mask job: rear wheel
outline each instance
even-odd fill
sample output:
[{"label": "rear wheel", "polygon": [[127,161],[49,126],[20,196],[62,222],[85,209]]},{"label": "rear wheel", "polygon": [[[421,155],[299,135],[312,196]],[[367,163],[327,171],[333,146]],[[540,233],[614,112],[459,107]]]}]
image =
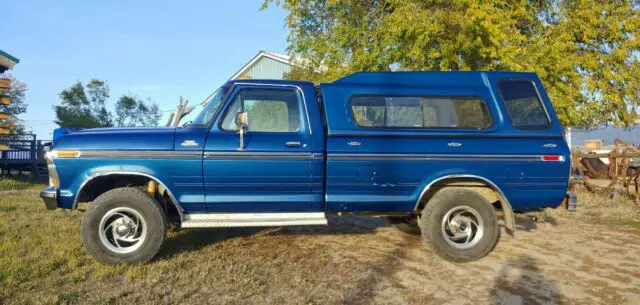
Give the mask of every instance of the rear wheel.
[{"label": "rear wheel", "polygon": [[157,201],[138,189],[130,187],[109,190],[98,197],[89,206],[84,216],[81,226],[81,233],[83,242],[89,254],[102,263],[108,264],[131,263],[140,263],[148,261],[155,256],[161,245],[165,235],[167,224],[164,212]]},{"label": "rear wheel", "polygon": [[447,260],[455,262],[465,262],[477,260],[487,255],[496,246],[499,235],[499,231],[495,209],[483,196],[474,191],[466,189],[444,189],[437,192],[422,211],[422,217],[420,218],[422,234],[428,246],[437,254]]},{"label": "rear wheel", "polygon": [[419,227],[416,215],[409,215],[405,216],[393,216],[387,217],[388,221],[397,229],[405,233],[413,235],[420,235],[421,233],[420,227]]}]

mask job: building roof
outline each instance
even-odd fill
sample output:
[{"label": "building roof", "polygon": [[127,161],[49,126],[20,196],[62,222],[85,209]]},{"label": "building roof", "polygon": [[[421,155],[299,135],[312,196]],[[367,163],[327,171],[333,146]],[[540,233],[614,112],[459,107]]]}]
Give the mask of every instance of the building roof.
[{"label": "building roof", "polygon": [[268,58],[290,65],[292,65],[290,58],[288,55],[265,51],[261,50],[246,64],[230,77],[230,81],[238,78],[242,75],[249,69],[257,62],[263,58]]},{"label": "building roof", "polygon": [[8,69],[12,69],[19,61],[19,59],[1,50],[0,51],[0,74]]}]

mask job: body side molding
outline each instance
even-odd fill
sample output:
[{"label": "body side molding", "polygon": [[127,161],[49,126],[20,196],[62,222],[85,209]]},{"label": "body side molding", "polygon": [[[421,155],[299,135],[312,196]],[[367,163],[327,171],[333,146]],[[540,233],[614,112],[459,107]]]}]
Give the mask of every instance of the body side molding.
[{"label": "body side molding", "polygon": [[202,158],[202,151],[186,151],[164,150],[153,151],[145,150],[125,150],[121,151],[113,150],[78,150],[79,154],[72,158],[124,158],[147,159],[197,159]]},{"label": "body side molding", "polygon": [[542,155],[513,155],[503,154],[499,155],[477,154],[407,154],[399,153],[393,154],[357,153],[330,153],[326,156],[328,160],[337,160],[341,161],[346,160],[398,160],[419,161],[442,160],[457,160],[488,161],[527,161],[540,162],[544,161]]},{"label": "body side molding", "polygon": [[319,159],[324,158],[322,154],[307,152],[225,152],[205,151],[203,157],[206,159]]}]

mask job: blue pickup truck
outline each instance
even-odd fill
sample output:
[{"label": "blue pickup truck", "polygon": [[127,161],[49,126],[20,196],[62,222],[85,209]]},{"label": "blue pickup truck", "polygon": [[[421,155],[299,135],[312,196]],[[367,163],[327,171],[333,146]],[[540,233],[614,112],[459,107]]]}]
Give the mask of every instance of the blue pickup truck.
[{"label": "blue pickup truck", "polygon": [[52,149],[47,155],[50,184],[40,195],[48,209],[74,209],[82,202],[89,202],[81,226],[82,240],[88,252],[102,263],[139,263],[152,259],[159,249],[168,229],[224,227],[309,225],[327,225],[327,215],[367,215],[388,218],[397,228],[408,233],[422,235],[426,243],[436,254],[450,261],[461,262],[476,260],[488,254],[497,243],[500,231],[498,215],[509,233],[515,230],[514,213],[557,207],[566,197],[570,168],[570,152],[552,105],[538,77],[533,73],[497,72],[361,72],[318,86],[310,82],[269,80],[232,80],[221,86],[196,118],[182,128],[109,128],[74,130],[56,129]]}]

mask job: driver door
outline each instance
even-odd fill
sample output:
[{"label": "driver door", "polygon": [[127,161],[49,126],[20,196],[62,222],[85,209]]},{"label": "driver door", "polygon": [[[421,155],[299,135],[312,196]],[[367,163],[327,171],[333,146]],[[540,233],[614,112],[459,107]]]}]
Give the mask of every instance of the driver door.
[{"label": "driver door", "polygon": [[[301,93],[294,88],[262,86],[242,86],[235,89],[234,95],[210,131],[204,150],[203,171],[206,204],[208,213],[299,212],[311,212],[311,151],[308,125],[303,112]],[[242,111],[247,113],[248,124],[241,143],[239,132],[240,127],[236,125],[236,114]]]}]

